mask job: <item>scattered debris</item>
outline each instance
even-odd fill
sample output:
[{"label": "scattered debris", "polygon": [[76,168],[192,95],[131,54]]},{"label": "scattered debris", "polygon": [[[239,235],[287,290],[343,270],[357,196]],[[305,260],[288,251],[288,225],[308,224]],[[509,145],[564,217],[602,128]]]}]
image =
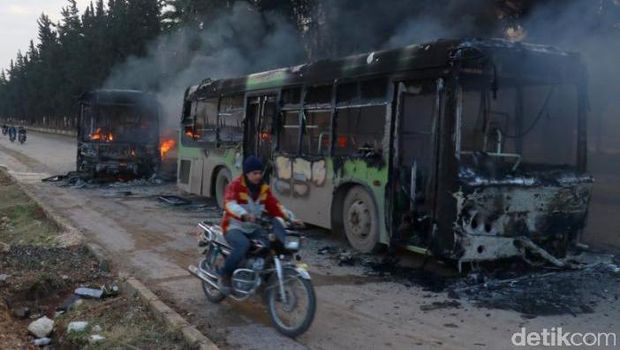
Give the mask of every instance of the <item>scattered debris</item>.
[{"label": "scattered debris", "polygon": [[73,332],[77,333],[84,332],[87,328],[89,324],[87,321],[73,321],[68,324],[67,329],[67,333],[71,333]]},{"label": "scattered debris", "polygon": [[75,289],[74,293],[79,296],[89,298],[100,299],[104,296],[104,291],[101,289],[89,288],[82,287]]},{"label": "scattered debris", "polygon": [[344,252],[338,255],[338,265],[341,266],[353,266],[356,262],[356,258],[354,254],[350,252]]},{"label": "scattered debris", "polygon": [[36,346],[41,346],[39,347],[45,346],[51,344],[52,340],[52,339],[47,337],[43,337],[43,338],[34,339],[32,343]]},{"label": "scattered debris", "polygon": [[89,343],[93,344],[98,343],[99,343],[105,340],[106,338],[102,336],[97,334],[94,334],[89,337]]},{"label": "scattered debris", "polygon": [[33,322],[28,326],[28,331],[34,335],[38,338],[43,338],[48,336],[52,332],[54,324],[54,321],[44,316]]},{"label": "scattered debris", "polygon": [[22,307],[17,307],[12,310],[13,315],[19,319],[24,319],[29,317],[31,313],[31,311],[28,307],[20,306]]},{"label": "scattered debris", "polygon": [[201,203],[198,201],[193,201],[189,199],[174,195],[161,195],[157,197],[158,201],[168,206],[185,210],[216,210],[216,208],[205,203]]},{"label": "scattered debris", "polygon": [[510,309],[528,315],[549,315],[591,313],[599,300],[617,298],[620,291],[620,277],[613,272],[618,267],[610,264],[598,264],[576,270],[564,270],[545,273],[533,273],[506,279],[496,279],[490,278],[484,283],[472,285],[467,285],[467,280],[462,281],[454,287],[451,294],[457,297],[463,297],[473,301],[477,306],[502,309]]},{"label": "scattered debris", "polygon": [[383,277],[390,277],[398,281],[411,283],[422,287],[424,291],[429,291],[434,293],[438,293],[443,291],[454,282],[454,280],[441,274],[420,268],[407,267],[400,265],[397,259],[387,256],[381,262],[367,261],[364,265],[369,268],[368,275],[375,275]]},{"label": "scattered debris", "polygon": [[104,284],[101,288],[101,289],[103,292],[104,297],[109,297],[118,295],[119,291],[119,288],[117,284],[116,283],[113,283],[109,284]]},{"label": "scattered debris", "polygon": [[10,246],[9,244],[2,242],[0,242],[0,252],[4,253],[9,252],[11,247]]},{"label": "scattered debris", "polygon": [[339,249],[335,247],[327,246],[320,248],[317,252],[317,254],[322,255],[331,255],[335,254],[339,252]]},{"label": "scattered debris", "polygon": [[158,197],[158,200],[166,204],[174,206],[187,205],[191,204],[192,202],[191,201],[181,197],[173,195],[162,195]]},{"label": "scattered debris", "polygon": [[56,311],[63,312],[65,312],[75,307],[78,300],[79,301],[80,300],[80,296],[75,294],[71,294],[63,303],[62,305],[57,308],[56,307]]},{"label": "scattered debris", "polygon": [[55,175],[41,179],[42,182],[58,182],[65,181],[69,176],[69,174],[65,175]]},{"label": "scattered debris", "polygon": [[455,300],[451,300],[449,301],[439,301],[433,302],[430,304],[425,304],[420,306],[421,311],[429,311],[441,309],[454,308],[459,308],[461,307],[461,303]]},{"label": "scattered debris", "polygon": [[10,276],[6,274],[0,274],[0,282],[5,282]]}]

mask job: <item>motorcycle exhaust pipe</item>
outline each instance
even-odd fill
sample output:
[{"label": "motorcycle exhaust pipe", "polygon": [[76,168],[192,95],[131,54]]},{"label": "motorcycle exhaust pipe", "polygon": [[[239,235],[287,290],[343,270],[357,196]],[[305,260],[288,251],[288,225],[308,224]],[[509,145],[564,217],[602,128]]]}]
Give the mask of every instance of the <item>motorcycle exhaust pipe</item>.
[{"label": "motorcycle exhaust pipe", "polygon": [[216,277],[197,267],[193,265],[188,266],[188,271],[203,281],[207,283],[213,287],[219,290],[217,283],[212,279],[216,278]]}]

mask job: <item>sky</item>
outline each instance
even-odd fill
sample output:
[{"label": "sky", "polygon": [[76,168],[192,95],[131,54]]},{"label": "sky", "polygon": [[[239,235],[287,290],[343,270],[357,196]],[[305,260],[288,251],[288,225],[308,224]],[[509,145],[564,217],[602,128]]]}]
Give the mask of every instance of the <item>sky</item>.
[{"label": "sky", "polygon": [[[41,13],[45,13],[55,22],[59,21],[61,8],[67,5],[68,0],[0,0],[0,69],[5,69],[9,67],[10,60],[15,58],[18,50],[27,51],[30,39],[34,39],[37,43],[37,19],[40,17]],[[76,0],[80,14],[91,0]]]}]

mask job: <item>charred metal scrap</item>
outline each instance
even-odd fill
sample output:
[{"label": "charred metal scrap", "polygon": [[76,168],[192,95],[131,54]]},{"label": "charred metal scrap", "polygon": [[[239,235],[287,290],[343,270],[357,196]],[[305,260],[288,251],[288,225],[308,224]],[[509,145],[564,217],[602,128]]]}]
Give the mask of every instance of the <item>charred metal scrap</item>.
[{"label": "charred metal scrap", "polygon": [[135,176],[143,176],[147,177],[157,172],[160,164],[159,139],[159,111],[158,104],[153,96],[139,91],[129,90],[97,90],[84,94],[80,99],[80,110],[78,124],[78,143],[77,170],[95,176],[102,174],[115,175],[125,174]]}]

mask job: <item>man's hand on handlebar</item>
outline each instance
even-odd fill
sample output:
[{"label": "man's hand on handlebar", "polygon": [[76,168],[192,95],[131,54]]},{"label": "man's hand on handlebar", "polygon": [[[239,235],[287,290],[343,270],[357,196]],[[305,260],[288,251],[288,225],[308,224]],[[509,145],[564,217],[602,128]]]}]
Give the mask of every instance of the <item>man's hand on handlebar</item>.
[{"label": "man's hand on handlebar", "polygon": [[245,214],[240,218],[245,222],[252,222],[252,223],[256,222],[256,216],[251,214]]}]

